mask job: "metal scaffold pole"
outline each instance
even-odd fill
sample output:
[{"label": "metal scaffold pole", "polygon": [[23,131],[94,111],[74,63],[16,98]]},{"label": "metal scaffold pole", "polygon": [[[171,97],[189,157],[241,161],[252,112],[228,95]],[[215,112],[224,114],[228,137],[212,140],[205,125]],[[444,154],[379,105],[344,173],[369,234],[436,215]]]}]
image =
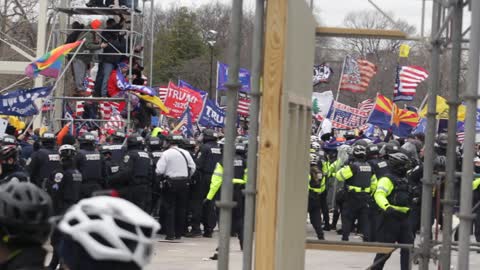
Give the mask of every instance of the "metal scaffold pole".
[{"label": "metal scaffold pole", "polygon": [[420,264],[420,269],[425,270],[429,269],[429,265],[431,242],[431,236],[432,232],[431,227],[432,200],[433,178],[434,143],[436,131],[436,97],[439,86],[439,74],[441,46],[441,41],[435,38],[440,26],[441,5],[437,1],[433,1],[431,43],[432,47],[431,52],[431,59],[430,86],[428,92],[428,100],[427,125],[425,147],[422,196],[421,211],[420,245],[421,249]]},{"label": "metal scaffold pole", "polygon": [[243,0],[232,0],[232,12],[230,26],[231,38],[229,44],[229,76],[227,85],[227,105],[225,129],[225,141],[223,159],[223,166],[224,170],[223,179],[221,190],[221,201],[217,202],[217,206],[220,208],[220,214],[219,227],[220,231],[219,244],[218,270],[229,270],[229,251],[232,216],[232,208],[236,205],[232,200],[233,193],[234,161],[236,130],[236,125],[238,101],[238,90],[240,89],[239,76],[238,77],[240,61],[241,37],[242,8]]},{"label": "metal scaffold pole", "polygon": [[[47,14],[48,0],[39,0],[39,11],[38,22],[36,50],[36,57],[41,57],[45,52],[45,47],[47,23]],[[42,123],[42,118],[41,111],[39,117],[34,118],[33,128],[41,127]],[[34,87],[40,87],[44,85],[44,80],[42,76],[38,76],[34,82]],[[39,99],[35,101],[35,105],[40,106],[43,102]]]},{"label": "metal scaffold pole", "polygon": [[245,195],[245,208],[244,231],[243,254],[243,270],[252,270],[253,247],[255,207],[256,191],[258,136],[259,115],[261,90],[261,77],[263,61],[264,13],[265,0],[256,0],[256,5],[254,23],[252,58],[252,73],[250,113],[249,134],[249,148],[247,160],[248,168],[248,180],[246,184]]},{"label": "metal scaffold pole", "polygon": [[154,42],[154,32],[155,34],[154,27],[154,9],[155,5],[154,4],[154,0],[151,0],[150,13],[150,61],[149,66],[150,64],[149,73],[149,86],[152,87],[153,85],[153,64]]},{"label": "metal scaffold pole", "polygon": [[[465,122],[465,129],[464,148],[462,168],[461,192],[460,213],[458,264],[457,270],[469,270],[470,235],[473,217],[472,212],[472,198],[473,194],[472,190],[473,172],[473,161],[475,153],[476,117],[466,117]],[[478,84],[480,48],[480,1],[471,1],[471,29],[469,51],[470,51],[466,93],[465,97],[467,110],[466,115],[473,116],[477,114],[477,99],[480,92]]]},{"label": "metal scaffold pole", "polygon": [[452,227],[452,221],[455,203],[454,198],[456,164],[457,160],[456,147],[457,149],[457,139],[456,135],[457,127],[457,114],[460,103],[459,96],[459,86],[461,62],[462,29],[463,11],[462,1],[458,0],[453,0],[450,8],[453,15],[451,21],[451,37],[452,45],[450,71],[449,99],[448,103],[449,107],[448,136],[446,173],[443,206],[442,246],[441,255],[441,269],[450,269],[451,261]]}]

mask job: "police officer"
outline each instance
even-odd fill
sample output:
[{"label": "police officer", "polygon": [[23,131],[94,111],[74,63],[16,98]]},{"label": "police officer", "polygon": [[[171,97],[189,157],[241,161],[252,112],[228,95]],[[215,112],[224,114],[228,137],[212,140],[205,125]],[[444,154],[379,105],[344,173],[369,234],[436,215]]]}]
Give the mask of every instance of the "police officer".
[{"label": "police officer", "polygon": [[319,159],[318,168],[320,169],[322,173],[325,178],[325,191],[321,193],[320,194],[321,204],[321,208],[323,219],[324,226],[323,230],[326,231],[330,231],[330,225],[329,206],[327,200],[328,194],[330,190],[329,186],[329,182],[328,180],[332,175],[330,169],[330,163],[327,158],[326,155],[325,151],[324,151],[321,146],[320,148],[317,152]]},{"label": "police officer", "polygon": [[[46,188],[52,199],[54,212],[55,215],[62,215],[71,206],[79,201],[82,181],[82,174],[75,168],[75,159],[77,152],[74,146],[66,144],[59,147],[59,152],[61,168],[54,171],[51,175],[49,181],[47,181]],[[49,268],[52,269],[56,269],[59,263],[58,250],[54,249],[53,256]],[[60,239],[57,230],[52,235],[51,241],[54,248],[56,247]]]},{"label": "police officer", "polygon": [[[236,234],[239,240],[241,249],[243,249],[243,243],[244,197],[243,192],[247,179],[247,164],[245,156],[249,146],[245,143],[238,143],[235,145],[234,168],[234,177],[232,181],[234,185],[233,198],[237,205],[233,208],[232,217],[232,232]],[[216,166],[212,176],[210,188],[206,198],[206,203],[213,203],[213,199],[219,198],[219,193],[223,180],[223,174],[224,170],[222,162],[221,160]]]},{"label": "police officer", "polygon": [[[366,150],[368,162],[372,167],[374,173],[377,178],[378,179],[389,173],[389,170],[388,165],[385,159],[380,157],[380,149],[378,145],[376,144],[372,144],[368,145]],[[397,147],[395,146],[395,148],[399,148]]]},{"label": "police officer", "polygon": [[422,181],[423,177],[423,151],[420,151],[419,156],[419,161],[417,165],[407,173],[407,178],[409,182],[411,189],[412,202],[410,206],[409,218],[413,236],[415,237],[416,233],[420,230],[421,216],[421,201],[423,185]]},{"label": "police officer", "polygon": [[0,184],[6,183],[13,180],[24,182],[29,182],[30,178],[27,172],[18,163],[18,151],[15,145],[5,145],[0,147],[0,160],[1,164],[0,171]]},{"label": "police officer", "polygon": [[316,233],[319,240],[324,240],[324,235],[322,227],[321,211],[321,207],[322,201],[320,195],[325,192],[326,186],[326,178],[322,171],[318,166],[319,160],[318,154],[314,153],[310,153],[310,168],[308,190],[309,188],[308,207],[308,211],[310,218],[311,223],[314,228]]},{"label": "police officer", "polygon": [[350,162],[336,173],[336,178],[340,181],[345,181],[345,188],[347,192],[344,203],[343,204],[341,217],[342,219],[342,240],[347,242],[355,220],[358,219],[361,228],[360,230],[364,236],[364,241],[369,241],[370,226],[370,222],[368,218],[369,209],[370,195],[375,189],[376,179],[371,166],[366,160],[366,151],[367,143],[363,140],[358,140],[353,146],[352,152],[353,158]]},{"label": "police officer", "polygon": [[112,160],[112,151],[110,147],[110,145],[101,145],[99,149],[100,154],[102,155],[103,169],[103,174],[102,174],[105,180],[105,187],[108,188],[115,188],[111,185],[110,181],[110,177],[114,175],[120,171],[120,167],[118,163]]},{"label": "police officer", "polygon": [[54,133],[44,132],[40,139],[41,146],[38,150],[33,153],[31,157],[27,162],[27,170],[31,178],[32,182],[38,186],[42,187],[47,180],[49,179],[51,172],[56,170],[60,168],[60,158],[58,154],[55,149],[55,137]]},{"label": "police officer", "polygon": [[196,170],[196,166],[190,154],[185,150],[179,148],[178,146],[183,143],[183,137],[178,135],[169,135],[167,141],[169,148],[165,150],[157,163],[155,173],[164,179],[165,193],[165,206],[167,211],[166,218],[166,240],[180,239],[185,229],[186,211],[190,178]]},{"label": "police officer", "polygon": [[[380,149],[378,145],[374,144],[369,144],[366,151],[367,155],[368,163],[372,166],[373,172],[378,179],[388,174],[389,170],[388,165],[385,159],[380,157]],[[379,219],[380,221],[381,210],[376,205],[374,201],[373,194],[371,195],[369,206],[370,206],[369,210],[370,230],[369,235],[370,241],[375,242],[376,240],[376,235]]]},{"label": "police officer", "polygon": [[[189,237],[198,237],[202,235],[200,227],[201,219],[201,215],[193,213],[201,213],[202,209],[202,202],[204,198],[201,197],[200,175],[197,169],[194,174],[191,176],[189,192],[187,207],[187,213],[186,236]],[[189,152],[193,159],[196,159],[198,147],[196,141],[192,139],[185,138],[181,147],[183,149]],[[190,232],[187,228],[191,227]]]},{"label": "police officer", "polygon": [[158,216],[159,214],[161,203],[161,182],[154,172],[156,165],[162,154],[162,147],[163,143],[160,138],[156,137],[149,137],[147,140],[147,147],[151,157],[152,161],[152,190],[151,209],[149,213],[152,213],[153,216]]},{"label": "police officer", "polygon": [[120,131],[116,131],[112,136],[112,142],[109,146],[110,149],[112,154],[112,161],[116,162],[117,164],[121,163],[121,162],[126,150],[124,146],[124,141],[126,137],[125,133]]},{"label": "police officer", "polygon": [[[217,144],[218,134],[213,130],[209,129],[205,129],[200,137],[200,139],[203,143],[200,148],[196,161],[197,168],[200,174],[199,184],[200,186],[199,193],[197,197],[201,198],[205,198],[209,190],[212,176],[216,165],[222,159],[222,149],[218,143]],[[211,217],[214,216],[213,209],[208,204],[204,204],[202,209],[198,209],[193,213],[194,219],[201,219],[204,229],[203,237],[211,238],[212,236],[213,229],[215,226]]]},{"label": "police officer", "polygon": [[[473,205],[475,206],[480,203],[480,177],[478,177],[473,180],[472,186],[474,194],[473,199]],[[474,224],[475,230],[474,234],[477,242],[480,242],[480,206],[476,206],[478,207],[475,210],[475,217]],[[480,174],[480,157],[475,157],[474,160],[474,170],[475,174]]]},{"label": "police officer", "polygon": [[126,199],[127,199],[138,206],[145,211],[149,211],[148,207],[149,207],[151,198],[152,172],[152,161],[148,152],[144,150],[145,145],[144,142],[144,138],[137,134],[131,134],[127,139],[127,151],[120,166],[120,172],[112,176],[110,180],[111,183],[124,187],[120,189],[126,189]]},{"label": "police officer", "polygon": [[[413,244],[413,236],[411,232],[410,223],[408,219],[408,214],[410,209],[411,195],[409,184],[406,178],[407,171],[411,169],[411,163],[409,157],[403,153],[394,153],[388,155],[388,163],[391,173],[379,179],[376,191],[374,196],[376,203],[383,211],[382,221],[379,227],[377,238],[379,242],[409,244]],[[375,260],[376,266],[371,269],[375,270],[382,269],[391,254],[377,254]],[[401,249],[401,269],[405,270],[409,269],[409,251],[406,249]]]},{"label": "police officer", "polygon": [[104,184],[103,171],[103,166],[100,153],[95,148],[96,139],[94,135],[90,133],[85,133],[78,138],[80,149],[76,155],[75,160],[75,165],[82,175],[83,178],[80,197],[82,198],[86,198],[91,196],[93,192],[100,190]]}]

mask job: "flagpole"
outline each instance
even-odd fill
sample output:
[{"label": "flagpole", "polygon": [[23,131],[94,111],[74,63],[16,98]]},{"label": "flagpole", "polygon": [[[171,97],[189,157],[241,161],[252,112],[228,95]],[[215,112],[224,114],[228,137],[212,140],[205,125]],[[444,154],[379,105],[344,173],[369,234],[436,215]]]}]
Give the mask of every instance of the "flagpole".
[{"label": "flagpole", "polygon": [[428,96],[428,92],[427,94],[422,101],[421,106],[420,104],[419,111],[421,112],[427,101],[429,94]]},{"label": "flagpole", "polygon": [[344,72],[345,64],[347,55],[346,57],[345,55],[344,60],[342,66],[339,82],[336,95],[335,102],[333,104],[334,108],[332,112],[332,114],[330,118],[332,121],[332,125],[334,120],[333,120],[336,110],[336,106],[335,106],[338,101],[339,97],[342,80]]},{"label": "flagpole", "polygon": [[218,106],[220,105],[218,101],[218,79],[219,71],[218,73],[219,65],[219,61],[217,61],[216,80],[215,98],[215,102]]},{"label": "flagpole", "polygon": [[[42,104],[42,108],[44,106],[47,101],[54,92],[59,82],[64,75],[65,75],[66,71],[73,61],[77,55],[80,49],[83,45],[86,39],[84,38],[81,43],[77,48],[75,52],[71,58],[66,64],[64,69],[58,78],[57,77],[54,85],[49,95],[46,97],[45,98]],[[33,117],[29,124],[25,129],[25,131],[21,134],[25,134],[28,129],[32,126],[35,120],[40,114],[38,114],[34,116]]]},{"label": "flagpole", "polygon": [[0,94],[1,94],[6,91],[19,84],[23,81],[27,79],[29,79],[29,77],[27,76],[6,87],[1,90],[0,89]]}]

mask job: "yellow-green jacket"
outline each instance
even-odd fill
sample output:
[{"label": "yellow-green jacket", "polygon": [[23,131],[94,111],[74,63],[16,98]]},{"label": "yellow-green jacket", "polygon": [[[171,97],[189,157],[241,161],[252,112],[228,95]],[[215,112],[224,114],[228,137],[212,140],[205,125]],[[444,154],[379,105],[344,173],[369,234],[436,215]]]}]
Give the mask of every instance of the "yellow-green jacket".
[{"label": "yellow-green jacket", "polygon": [[[350,183],[347,183],[348,189],[349,191],[360,192],[372,193],[372,195],[375,190],[377,185],[377,180],[375,175],[370,165],[367,166],[368,163],[366,163],[361,166],[358,167],[363,167],[363,166],[367,167],[370,166],[370,172],[359,172],[361,173],[365,173],[365,175],[370,175],[369,178],[370,180],[369,187],[363,187],[358,186],[354,183],[352,183],[349,180]],[[354,173],[352,169],[352,165],[346,165],[336,172],[335,176],[338,181],[345,181],[351,179],[355,176]]]},{"label": "yellow-green jacket", "polygon": [[[321,194],[322,193],[326,190],[326,177],[323,171],[321,173],[317,167],[312,167],[310,171],[309,178],[309,184],[308,186],[310,191]],[[313,175],[313,179],[318,180],[316,179],[321,178],[319,181],[319,188],[317,184],[317,186],[312,187],[312,177]]]},{"label": "yellow-green jacket", "polygon": [[480,184],[480,178],[477,178],[473,181],[472,186],[473,190],[477,190],[479,188]]},{"label": "yellow-green jacket", "polygon": [[396,210],[403,213],[407,213],[409,211],[409,207],[392,205],[388,200],[387,197],[391,194],[395,187],[392,181],[387,177],[383,177],[378,180],[377,188],[375,192],[374,197],[376,203],[381,209],[385,210],[389,207],[391,207]]},{"label": "yellow-green jacket", "polygon": [[[213,200],[213,199],[220,188],[222,184],[223,180],[223,174],[224,170],[222,165],[221,163],[217,163],[214,171],[212,175],[210,187],[207,197],[208,200]],[[235,184],[246,184],[247,180],[247,171],[246,167],[243,171],[243,178],[239,178],[239,175],[233,176],[235,177],[232,182]],[[238,174],[240,173],[235,173]]]}]

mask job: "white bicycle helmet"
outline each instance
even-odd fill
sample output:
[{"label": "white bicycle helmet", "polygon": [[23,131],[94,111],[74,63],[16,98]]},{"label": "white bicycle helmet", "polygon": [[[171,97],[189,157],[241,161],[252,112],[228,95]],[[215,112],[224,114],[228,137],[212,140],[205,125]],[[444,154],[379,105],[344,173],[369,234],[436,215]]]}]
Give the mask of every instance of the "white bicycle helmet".
[{"label": "white bicycle helmet", "polygon": [[94,260],[107,260],[125,262],[134,262],[141,268],[150,262],[154,240],[156,233],[160,226],[153,218],[138,207],[130,202],[123,199],[105,196],[100,196],[82,200],[68,210],[59,223],[58,228],[63,233],[68,235],[82,246]]}]

